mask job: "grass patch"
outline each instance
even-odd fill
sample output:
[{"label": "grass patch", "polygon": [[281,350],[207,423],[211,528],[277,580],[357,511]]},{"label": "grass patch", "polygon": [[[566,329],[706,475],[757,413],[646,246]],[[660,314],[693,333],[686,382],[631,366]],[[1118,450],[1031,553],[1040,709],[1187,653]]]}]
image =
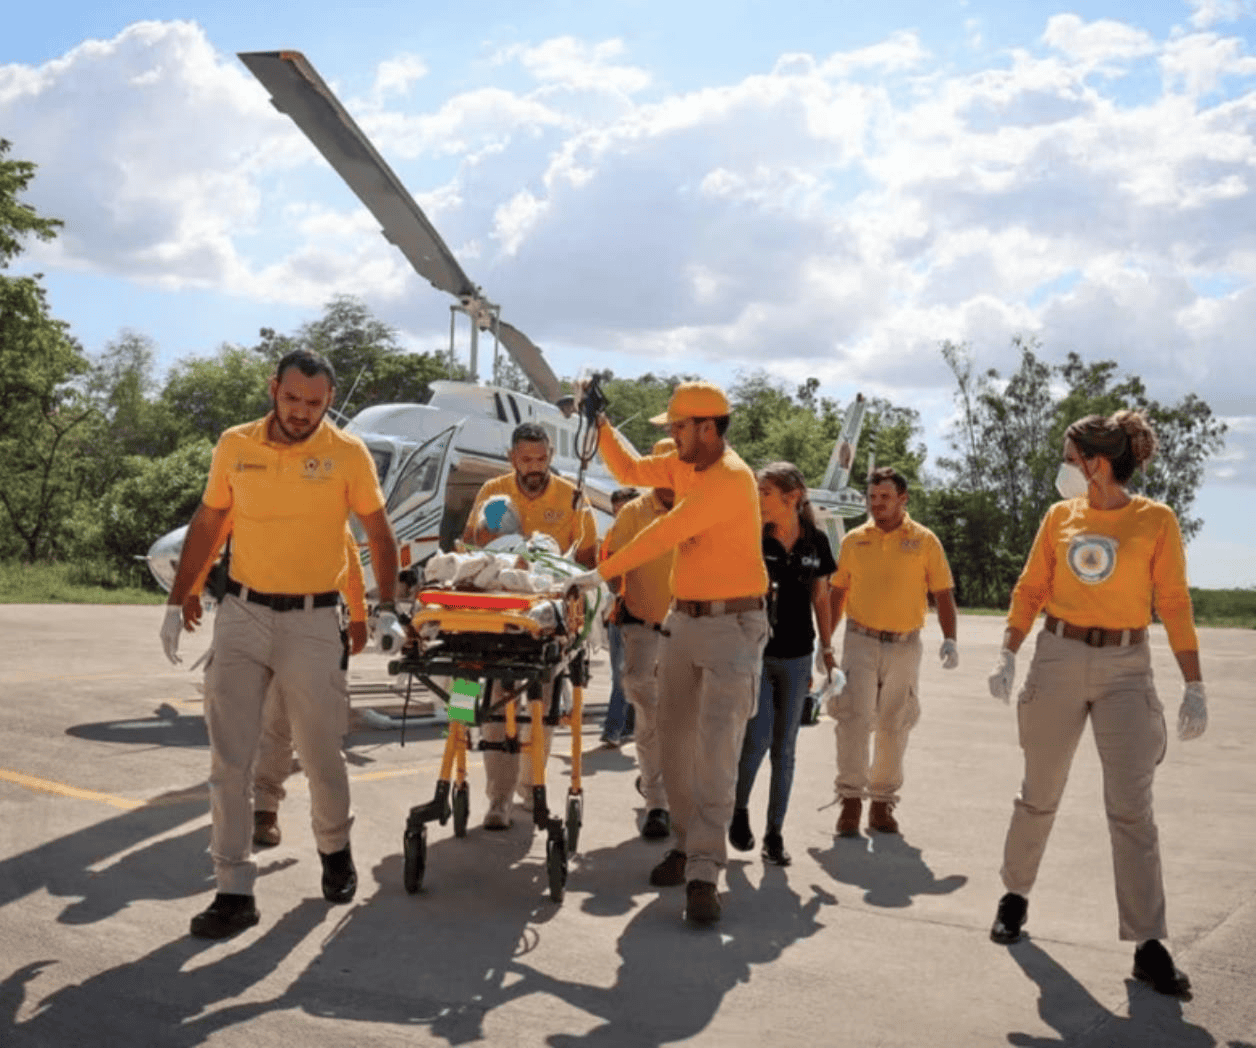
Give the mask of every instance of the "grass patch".
[{"label": "grass patch", "polygon": [[155,588],[147,588],[143,583],[143,575],[94,562],[84,563],[26,563],[18,561],[0,562],[0,604],[39,604],[62,603],[108,605],[154,605],[164,603],[167,596]]},{"label": "grass patch", "polygon": [[[1190,589],[1196,626],[1214,628],[1239,628],[1256,629],[1256,587],[1240,589],[1206,589],[1194,588]],[[962,608],[962,613],[970,615],[993,616],[1005,616],[1008,609]]]}]

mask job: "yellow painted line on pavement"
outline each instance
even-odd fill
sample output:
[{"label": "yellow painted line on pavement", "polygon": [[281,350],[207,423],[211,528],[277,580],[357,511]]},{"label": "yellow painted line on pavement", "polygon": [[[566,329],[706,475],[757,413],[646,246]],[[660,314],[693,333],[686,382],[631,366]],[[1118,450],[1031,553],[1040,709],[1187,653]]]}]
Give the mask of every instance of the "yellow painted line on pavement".
[{"label": "yellow painted line on pavement", "polygon": [[80,788],[7,769],[0,768],[0,781],[8,781],[33,791],[93,801],[126,810],[131,810],[145,806],[147,802]]}]

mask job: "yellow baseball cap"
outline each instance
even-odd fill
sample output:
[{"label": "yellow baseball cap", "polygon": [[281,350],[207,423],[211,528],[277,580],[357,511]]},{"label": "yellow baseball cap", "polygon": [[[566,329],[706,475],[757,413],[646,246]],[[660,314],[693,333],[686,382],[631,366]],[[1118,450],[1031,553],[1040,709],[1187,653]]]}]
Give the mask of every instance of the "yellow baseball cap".
[{"label": "yellow baseball cap", "polygon": [[652,417],[649,421],[653,424],[661,426],[688,418],[712,418],[730,415],[729,403],[723,391],[715,384],[704,381],[692,381],[678,384],[671,397],[666,412]]},{"label": "yellow baseball cap", "polygon": [[675,442],[671,437],[658,440],[653,446],[651,454],[656,456],[667,454],[676,450],[677,446]]}]

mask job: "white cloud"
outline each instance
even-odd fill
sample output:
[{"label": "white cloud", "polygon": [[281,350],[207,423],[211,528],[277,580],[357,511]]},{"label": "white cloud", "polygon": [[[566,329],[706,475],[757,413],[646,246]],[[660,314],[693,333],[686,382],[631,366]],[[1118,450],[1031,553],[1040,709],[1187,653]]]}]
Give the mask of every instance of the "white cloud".
[{"label": "white cloud", "polygon": [[381,100],[390,95],[405,94],[413,82],[426,77],[429,71],[427,65],[418,55],[403,54],[383,61],[377,67],[372,93]]},{"label": "white cloud", "polygon": [[1187,0],[1187,5],[1191,9],[1190,24],[1196,28],[1205,29],[1217,24],[1236,20],[1253,12],[1250,0]]}]

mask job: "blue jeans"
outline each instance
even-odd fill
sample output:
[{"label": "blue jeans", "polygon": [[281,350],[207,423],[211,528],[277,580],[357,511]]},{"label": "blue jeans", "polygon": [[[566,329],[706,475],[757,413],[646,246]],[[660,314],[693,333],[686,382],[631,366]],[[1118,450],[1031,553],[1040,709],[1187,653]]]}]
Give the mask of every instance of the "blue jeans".
[{"label": "blue jeans", "polygon": [[624,658],[624,648],[621,630],[618,625],[610,623],[608,629],[612,682],[612,686],[605,719],[602,728],[602,737],[618,742],[624,734],[630,734],[634,727],[634,709],[627,701],[622,682]]},{"label": "blue jeans", "polygon": [[740,757],[734,806],[741,808],[747,807],[757,771],[764,757],[771,750],[771,772],[767,816],[767,830],[780,832],[788,806],[794,773],[796,743],[810,674],[811,658],[810,654],[794,658],[763,657],[757,711],[747,726]]}]

